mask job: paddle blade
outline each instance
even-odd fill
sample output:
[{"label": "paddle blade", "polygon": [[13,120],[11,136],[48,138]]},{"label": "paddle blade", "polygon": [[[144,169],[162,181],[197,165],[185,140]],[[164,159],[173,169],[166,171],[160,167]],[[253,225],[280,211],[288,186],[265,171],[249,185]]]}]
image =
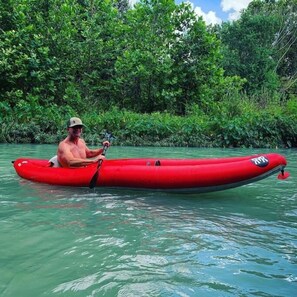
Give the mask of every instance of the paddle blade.
[{"label": "paddle blade", "polygon": [[282,180],[287,179],[290,175],[290,173],[288,172],[282,172],[278,175],[278,179]]},{"label": "paddle blade", "polygon": [[98,162],[98,165],[95,173],[90,182],[89,187],[91,189],[95,187],[97,182],[98,177],[100,168],[103,161],[101,158]]},{"label": "paddle blade", "polygon": [[96,185],[98,177],[99,172],[98,168],[96,172],[97,173],[95,173],[90,182],[89,187],[91,189],[93,189]]}]

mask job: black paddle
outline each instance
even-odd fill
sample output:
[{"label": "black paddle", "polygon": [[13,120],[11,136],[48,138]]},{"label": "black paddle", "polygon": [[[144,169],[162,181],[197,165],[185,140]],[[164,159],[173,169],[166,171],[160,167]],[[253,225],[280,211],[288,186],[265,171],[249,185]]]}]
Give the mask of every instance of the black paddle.
[{"label": "black paddle", "polygon": [[[89,186],[90,189],[93,189],[96,185],[99,173],[100,168],[103,161],[101,158],[98,162],[97,168],[96,171],[91,180]],[[115,138],[111,135],[113,134],[106,133],[105,135],[109,142],[112,138]],[[104,145],[102,154],[101,155],[105,156],[108,146],[109,145]]]}]

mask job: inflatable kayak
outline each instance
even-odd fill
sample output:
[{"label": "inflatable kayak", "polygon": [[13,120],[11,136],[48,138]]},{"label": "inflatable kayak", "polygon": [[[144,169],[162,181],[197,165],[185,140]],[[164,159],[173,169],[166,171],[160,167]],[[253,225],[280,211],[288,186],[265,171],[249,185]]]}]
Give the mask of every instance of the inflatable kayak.
[{"label": "inflatable kayak", "polygon": [[[257,181],[267,177],[277,172],[281,172],[279,178],[286,178],[288,174],[283,171],[287,163],[285,157],[278,154],[272,153],[252,156],[221,158],[201,159],[163,159],[149,158],[127,159],[109,159],[104,160],[99,168],[95,182],[95,186],[99,187],[141,189],[150,189],[168,191],[208,192],[227,189],[236,187]],[[78,168],[57,168],[51,167],[48,160],[24,158],[19,158],[13,162],[15,170],[20,177],[36,182],[65,186],[89,187],[92,179],[97,171],[97,165],[93,164],[86,167]]]}]

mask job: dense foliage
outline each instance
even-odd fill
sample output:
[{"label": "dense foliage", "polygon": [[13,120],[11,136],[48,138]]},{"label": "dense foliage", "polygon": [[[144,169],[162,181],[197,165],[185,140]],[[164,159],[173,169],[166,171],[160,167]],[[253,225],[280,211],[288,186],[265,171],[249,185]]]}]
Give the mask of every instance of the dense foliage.
[{"label": "dense foliage", "polygon": [[172,0],[142,0],[133,8],[129,7],[127,0],[0,0],[0,123],[2,127],[0,142],[56,143],[65,136],[65,120],[74,115],[82,117],[88,126],[84,136],[92,143],[98,143],[102,131],[110,130],[117,135],[118,144],[144,145],[237,146],[257,147],[262,146],[297,146],[297,58],[297,29],[296,22],[297,0],[262,1],[254,0],[244,12],[238,21],[224,23],[220,26],[207,27],[202,19],[196,16],[190,5],[184,3],[179,5]]},{"label": "dense foliage", "polygon": [[250,93],[254,93],[262,89],[270,90],[272,95],[275,91],[285,99],[291,94],[297,93],[297,29],[297,0],[292,0],[266,1],[254,0],[242,14],[239,20],[232,23],[224,23],[218,30],[223,44],[222,49],[224,54],[223,67],[228,75],[238,75],[246,80],[245,90]]}]

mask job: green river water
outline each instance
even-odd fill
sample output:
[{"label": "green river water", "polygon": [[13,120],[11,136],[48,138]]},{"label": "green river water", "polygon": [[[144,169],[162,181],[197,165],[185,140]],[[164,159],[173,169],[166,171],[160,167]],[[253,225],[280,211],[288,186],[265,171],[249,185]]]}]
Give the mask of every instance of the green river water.
[{"label": "green river water", "polygon": [[261,296],[265,297],[288,296],[297,297],[297,150],[208,149],[186,148],[149,148],[111,147],[107,153],[107,158],[142,157],[166,157],[179,158],[237,156],[259,153],[276,152],[284,155],[288,162],[287,170],[291,175],[287,180],[278,180],[276,174],[256,183],[225,191],[203,194],[177,194],[124,190],[116,190],[61,187],[34,183],[22,179],[15,174],[11,161],[21,156],[41,158],[48,158],[55,154],[56,145],[12,145],[0,144],[0,297],[35,297],[148,296]]}]

